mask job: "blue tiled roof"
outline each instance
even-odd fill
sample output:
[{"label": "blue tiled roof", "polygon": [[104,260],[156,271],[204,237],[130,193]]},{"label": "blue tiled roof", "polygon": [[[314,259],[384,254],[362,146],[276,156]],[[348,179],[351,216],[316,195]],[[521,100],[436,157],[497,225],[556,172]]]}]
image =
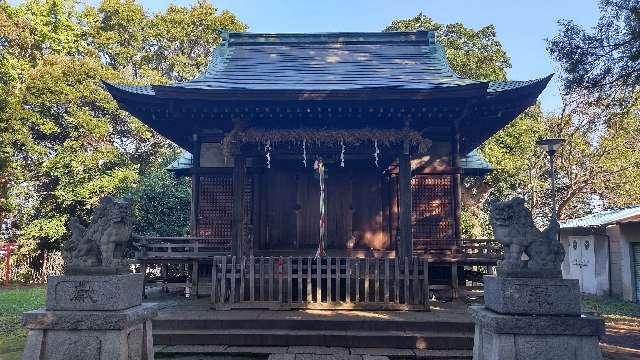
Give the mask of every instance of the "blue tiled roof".
[{"label": "blue tiled roof", "polygon": [[628,207],[606,210],[579,218],[566,220],[561,222],[561,228],[565,228],[596,227],[604,226],[624,221],[630,218],[636,217],[640,217],[640,205]]},{"label": "blue tiled roof", "polygon": [[[442,46],[437,42],[433,31],[412,32],[277,34],[241,33],[223,33],[223,41],[214,50],[205,72],[196,79],[169,85],[175,88],[203,90],[269,90],[273,89],[302,90],[350,90],[379,88],[402,89],[430,89],[473,84],[487,84],[487,93],[497,93],[531,85],[545,80],[543,79],[524,81],[478,81],[461,78],[450,68]],[[124,85],[113,85],[118,89],[135,94],[156,95],[152,86]]]},{"label": "blue tiled roof", "polygon": [[148,85],[132,85],[114,84],[106,83],[110,86],[112,86],[120,90],[131,93],[146,95],[155,95],[155,91],[153,90],[152,86]]},{"label": "blue tiled roof", "polygon": [[223,35],[223,41],[214,51],[206,71],[199,78],[171,86],[193,89],[245,89],[254,90],[277,89],[342,90],[381,87],[420,89],[471,84],[477,81],[460,78],[449,67],[442,46],[435,41],[435,33],[431,31],[414,32],[364,33],[278,34],[228,33]]}]

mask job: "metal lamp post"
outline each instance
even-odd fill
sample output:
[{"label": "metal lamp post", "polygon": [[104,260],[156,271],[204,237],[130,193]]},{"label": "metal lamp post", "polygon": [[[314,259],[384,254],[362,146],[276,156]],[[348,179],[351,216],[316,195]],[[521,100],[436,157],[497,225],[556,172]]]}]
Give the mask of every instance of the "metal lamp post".
[{"label": "metal lamp post", "polygon": [[558,220],[557,213],[556,199],[555,178],[555,168],[554,157],[557,151],[560,147],[565,141],[565,139],[559,138],[546,138],[538,141],[537,144],[549,155],[550,167],[551,190],[552,204],[552,220],[556,221]]}]

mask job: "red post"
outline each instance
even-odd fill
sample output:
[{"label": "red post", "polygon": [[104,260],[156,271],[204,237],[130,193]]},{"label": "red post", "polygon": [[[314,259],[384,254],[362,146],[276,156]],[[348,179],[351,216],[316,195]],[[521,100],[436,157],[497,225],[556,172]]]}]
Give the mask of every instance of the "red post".
[{"label": "red post", "polygon": [[14,244],[10,243],[0,243],[0,247],[4,247],[5,256],[4,257],[5,260],[4,265],[4,278],[1,283],[5,286],[9,285],[9,278],[11,278],[11,250],[13,250],[17,247]]}]

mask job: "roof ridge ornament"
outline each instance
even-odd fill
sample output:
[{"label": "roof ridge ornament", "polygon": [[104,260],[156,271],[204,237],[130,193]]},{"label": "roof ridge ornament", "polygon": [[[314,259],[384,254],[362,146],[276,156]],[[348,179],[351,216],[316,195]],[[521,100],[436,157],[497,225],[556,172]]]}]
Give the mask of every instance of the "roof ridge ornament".
[{"label": "roof ridge ornament", "polygon": [[427,30],[427,44],[429,45],[433,45],[437,44],[436,37],[436,32],[433,30]]},{"label": "roof ridge ornament", "polygon": [[209,63],[205,71],[201,75],[196,78],[196,80],[203,79],[208,78],[206,77],[214,76],[217,72],[222,70],[227,65],[229,56],[232,52],[229,48],[229,32],[224,30],[219,32],[219,35],[221,39],[220,43],[213,49],[211,54]]}]

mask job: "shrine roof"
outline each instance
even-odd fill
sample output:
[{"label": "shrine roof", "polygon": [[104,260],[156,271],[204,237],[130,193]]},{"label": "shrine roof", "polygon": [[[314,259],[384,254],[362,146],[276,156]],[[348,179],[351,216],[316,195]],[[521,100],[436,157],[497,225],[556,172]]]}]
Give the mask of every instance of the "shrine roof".
[{"label": "shrine roof", "polygon": [[461,152],[469,153],[535,102],[552,76],[527,81],[484,81],[461,78],[450,68],[443,47],[437,42],[434,31],[410,32],[279,34],[223,33],[221,43],[214,50],[206,70],[194,80],[166,85],[126,85],[105,83],[106,88],[122,108],[167,138],[186,149],[190,149],[194,133],[214,129],[227,133],[233,129],[237,120],[259,128],[409,128],[422,132],[431,140],[450,141],[452,129],[457,128],[461,136]]},{"label": "shrine roof", "polygon": [[294,89],[315,90],[358,89],[374,87],[412,88],[419,89],[470,84],[474,82],[458,77],[449,67],[442,48],[435,40],[435,33],[431,31],[422,32],[291,34],[267,34],[229,33],[224,36],[221,45],[217,47],[205,72],[199,77],[191,81],[171,85],[176,87],[210,89]]},{"label": "shrine roof", "polygon": [[224,90],[248,91],[283,90],[325,91],[378,89],[399,90],[430,90],[464,86],[481,93],[497,93],[531,85],[540,80],[524,81],[479,81],[461,78],[450,68],[443,48],[436,40],[434,31],[404,32],[286,34],[223,33],[221,42],[214,50],[206,70],[193,80],[166,85],[109,85],[125,93],[164,97],[179,96],[181,90],[219,91]]}]

